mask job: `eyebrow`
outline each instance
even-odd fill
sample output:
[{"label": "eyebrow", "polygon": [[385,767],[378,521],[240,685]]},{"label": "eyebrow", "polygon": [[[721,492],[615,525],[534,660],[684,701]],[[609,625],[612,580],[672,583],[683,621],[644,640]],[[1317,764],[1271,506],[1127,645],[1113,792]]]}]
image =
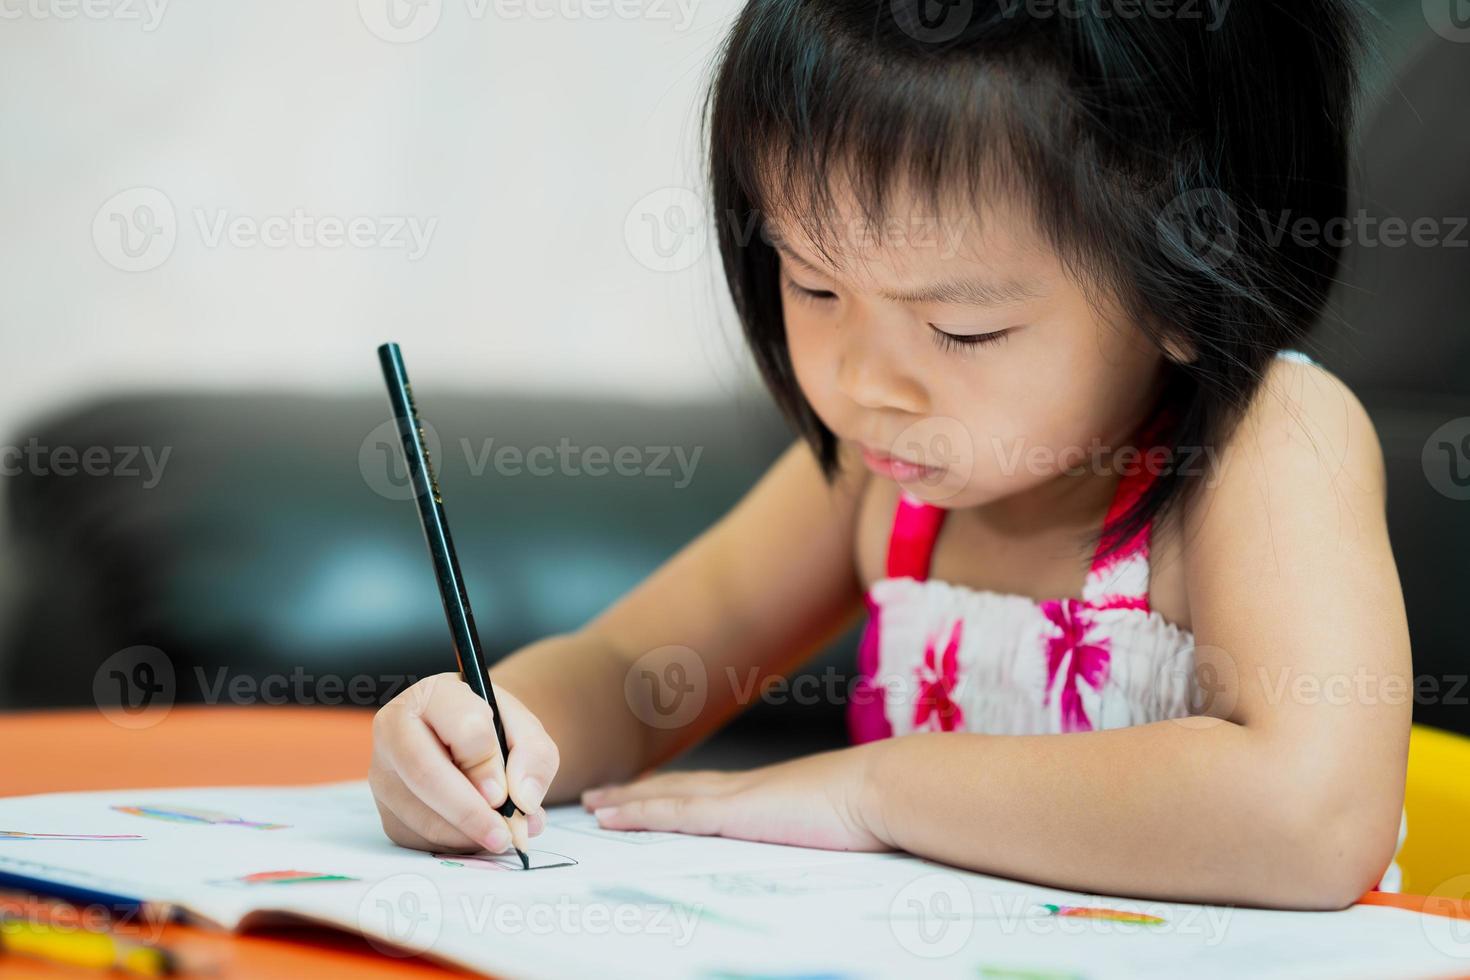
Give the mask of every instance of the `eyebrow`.
[{"label": "eyebrow", "polygon": [[[878,295],[895,302],[916,304],[931,303],[976,306],[997,306],[1017,303],[1045,295],[1040,286],[1031,281],[1014,279],[992,280],[973,278],[961,278],[932,283],[910,289],[895,291],[881,290]],[[823,277],[831,275],[792,250],[785,242],[773,237],[772,245],[785,259],[811,273]]]}]

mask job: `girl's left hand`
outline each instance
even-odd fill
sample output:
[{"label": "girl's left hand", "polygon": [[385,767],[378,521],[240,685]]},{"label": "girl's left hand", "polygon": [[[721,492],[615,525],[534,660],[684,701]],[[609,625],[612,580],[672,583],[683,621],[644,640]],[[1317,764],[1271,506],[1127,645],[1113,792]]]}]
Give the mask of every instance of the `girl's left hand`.
[{"label": "girl's left hand", "polygon": [[692,771],[657,774],[625,784],[586,790],[580,800],[605,829],[679,832],[848,851],[883,851],[891,848],[874,830],[864,807],[869,754],[866,745],[826,752],[744,772]]}]

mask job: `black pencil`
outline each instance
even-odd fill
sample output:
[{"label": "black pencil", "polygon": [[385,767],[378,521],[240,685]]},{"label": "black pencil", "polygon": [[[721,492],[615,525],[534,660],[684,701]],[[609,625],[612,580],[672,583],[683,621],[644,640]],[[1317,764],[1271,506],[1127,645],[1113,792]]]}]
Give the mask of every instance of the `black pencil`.
[{"label": "black pencil", "polygon": [[[422,429],[399,347],[396,343],[386,343],[378,348],[378,354],[401,439],[426,539],[431,556],[461,676],[472,690],[489,704],[493,715],[493,725],[503,760],[508,760],[509,747],[450,533],[439,487],[424,440]],[[508,822],[518,811],[510,797],[507,783],[507,797],[497,810]],[[529,869],[529,856],[517,846],[516,851],[525,869]]]}]

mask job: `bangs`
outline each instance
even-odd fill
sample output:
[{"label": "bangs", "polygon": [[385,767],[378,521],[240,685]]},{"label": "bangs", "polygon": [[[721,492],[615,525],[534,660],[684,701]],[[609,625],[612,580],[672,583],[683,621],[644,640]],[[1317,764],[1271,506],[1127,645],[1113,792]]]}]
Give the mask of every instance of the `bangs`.
[{"label": "bangs", "polygon": [[916,43],[891,18],[860,22],[853,6],[828,9],[806,4],[771,4],[752,10],[745,31],[725,52],[707,119],[712,185],[723,189],[718,218],[748,243],[774,220],[800,231],[826,261],[839,267],[850,234],[918,220],[943,224],[946,215],[969,219],[983,211],[988,200],[1025,204],[1037,231],[1081,281],[1107,278],[1106,271],[1088,258],[1107,253],[1086,240],[1077,202],[1087,197],[1106,199],[1098,185],[1134,167],[1119,160],[1103,168],[1079,124],[1074,92],[1055,68],[1024,57],[938,58],[932,49]]}]

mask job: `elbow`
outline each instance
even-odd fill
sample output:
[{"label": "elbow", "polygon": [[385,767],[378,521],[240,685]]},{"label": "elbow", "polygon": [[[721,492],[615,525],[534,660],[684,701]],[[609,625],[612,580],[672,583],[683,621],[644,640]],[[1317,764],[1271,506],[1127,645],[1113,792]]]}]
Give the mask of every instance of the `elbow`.
[{"label": "elbow", "polygon": [[[1395,798],[1380,805],[1349,809],[1303,806],[1289,822],[1285,836],[1294,859],[1285,865],[1292,870],[1281,878],[1286,892],[1279,903],[1284,907],[1313,911],[1336,911],[1356,903],[1366,892],[1375,889],[1397,852],[1402,802]],[[1333,806],[1342,802],[1335,798]]]}]

